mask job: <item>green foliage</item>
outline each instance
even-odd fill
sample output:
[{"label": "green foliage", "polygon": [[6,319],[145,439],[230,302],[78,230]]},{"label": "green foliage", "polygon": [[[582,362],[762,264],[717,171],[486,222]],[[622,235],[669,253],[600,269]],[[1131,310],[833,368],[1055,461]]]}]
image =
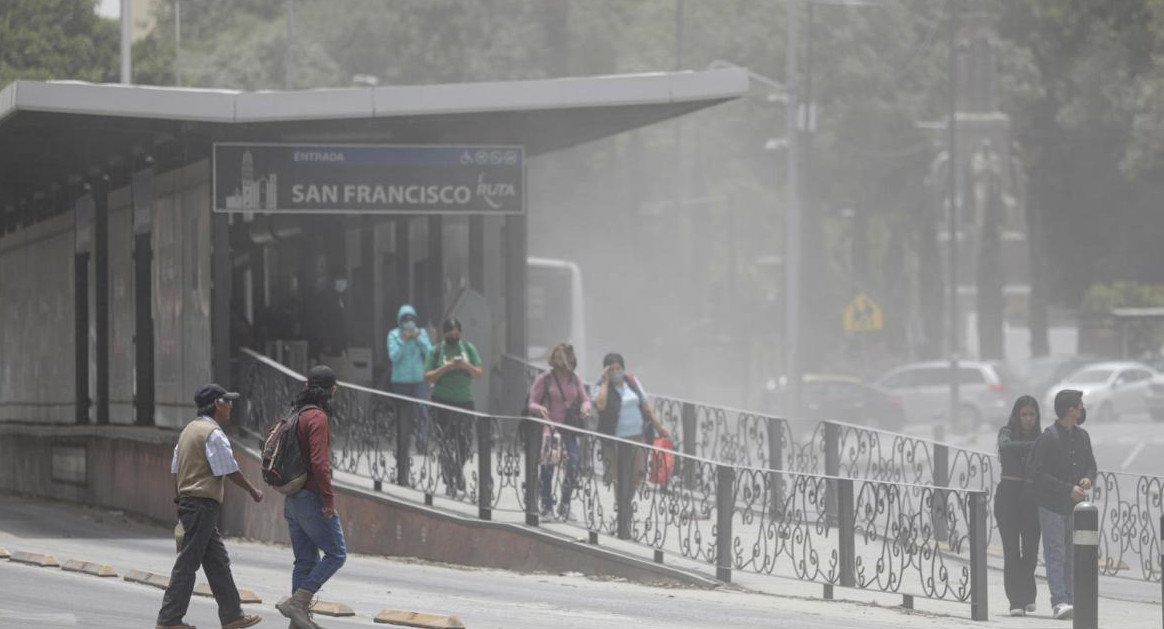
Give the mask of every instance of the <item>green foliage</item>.
[{"label": "green foliage", "polygon": [[1119,281],[1110,283],[1092,285],[1088,290],[1083,301],[1083,309],[1085,313],[1093,315],[1107,315],[1113,308],[1130,307],[1164,307],[1164,285],[1149,285],[1126,281]]},{"label": "green foliage", "polygon": [[98,17],[95,12],[95,0],[0,0],[0,88],[17,79],[36,80],[81,80],[98,82],[116,80],[118,28],[113,22]]}]

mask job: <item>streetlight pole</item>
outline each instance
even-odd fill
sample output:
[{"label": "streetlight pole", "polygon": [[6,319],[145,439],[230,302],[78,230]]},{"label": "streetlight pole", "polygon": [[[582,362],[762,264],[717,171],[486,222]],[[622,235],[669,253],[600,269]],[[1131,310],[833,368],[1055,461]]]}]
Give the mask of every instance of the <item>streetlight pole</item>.
[{"label": "streetlight pole", "polygon": [[798,145],[800,111],[797,89],[798,53],[798,23],[800,16],[800,0],[787,0],[785,93],[787,97],[786,115],[787,173],[784,229],[785,251],[785,323],[783,336],[785,376],[787,380],[784,412],[787,417],[797,417],[800,412],[800,391],[801,385],[799,346],[800,320],[800,304],[801,212],[799,194]]},{"label": "streetlight pole", "polygon": [[294,15],[294,10],[295,0],[287,0],[286,48],[285,65],[285,89],[289,91],[294,89],[294,49],[293,47],[295,34]]},{"label": "streetlight pole", "polygon": [[182,54],[181,31],[181,0],[174,0],[174,23],[175,55],[174,66],[175,82],[178,87],[182,87]]},{"label": "streetlight pole", "polygon": [[120,84],[132,84],[131,35],[131,11],[130,0],[121,0],[120,5]]},{"label": "streetlight pole", "polygon": [[949,319],[948,340],[950,367],[950,389],[948,422],[952,428],[956,425],[960,405],[959,360],[960,342],[959,323],[958,290],[959,277],[958,268],[957,128],[958,72],[957,32],[958,0],[948,0],[949,15],[948,24],[948,72],[949,76],[948,131],[948,203],[949,207],[948,246],[949,285],[948,302]]}]

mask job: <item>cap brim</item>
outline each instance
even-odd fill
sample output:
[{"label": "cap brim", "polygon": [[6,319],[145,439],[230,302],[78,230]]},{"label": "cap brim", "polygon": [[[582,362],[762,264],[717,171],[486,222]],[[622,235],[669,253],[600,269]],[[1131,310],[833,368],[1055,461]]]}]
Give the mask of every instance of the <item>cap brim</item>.
[{"label": "cap brim", "polygon": [[240,398],[240,394],[236,392],[229,392],[221,396],[221,399],[230,400],[236,400]]}]

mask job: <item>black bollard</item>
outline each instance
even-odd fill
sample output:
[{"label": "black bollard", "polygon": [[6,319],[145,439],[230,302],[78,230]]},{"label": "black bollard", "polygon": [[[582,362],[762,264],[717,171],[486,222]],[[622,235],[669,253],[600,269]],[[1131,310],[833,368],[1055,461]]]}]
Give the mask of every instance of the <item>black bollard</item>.
[{"label": "black bollard", "polygon": [[1075,506],[1073,514],[1073,545],[1074,559],[1073,582],[1074,606],[1074,629],[1098,629],[1098,564],[1099,524],[1097,507],[1092,502],[1082,502]]}]

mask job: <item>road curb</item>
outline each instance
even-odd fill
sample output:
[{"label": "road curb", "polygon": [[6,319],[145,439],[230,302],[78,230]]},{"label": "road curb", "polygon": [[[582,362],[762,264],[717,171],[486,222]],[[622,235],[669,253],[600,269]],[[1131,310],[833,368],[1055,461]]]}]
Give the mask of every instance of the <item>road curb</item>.
[{"label": "road curb", "polygon": [[389,609],[383,609],[374,619],[375,623],[388,624],[425,629],[463,629],[466,627],[459,618],[454,616]]},{"label": "road curb", "polygon": [[112,566],[105,564],[100,564],[92,562],[70,559],[61,568],[66,571],[82,573],[94,576],[103,577],[117,577],[118,575]]},{"label": "road curb", "polygon": [[167,589],[169,585],[169,577],[161,574],[135,569],[130,571],[122,578],[128,582],[137,583],[154,587],[160,589]]},{"label": "road curb", "polygon": [[[263,602],[261,597],[253,590],[238,587],[237,591],[239,595],[241,604],[260,604]],[[213,593],[208,584],[204,583],[196,586],[193,591],[194,595],[205,597],[213,597]]]},{"label": "road curb", "polygon": [[11,551],[9,561],[40,567],[59,567],[59,563],[53,555],[49,554],[24,552],[22,551]]}]

